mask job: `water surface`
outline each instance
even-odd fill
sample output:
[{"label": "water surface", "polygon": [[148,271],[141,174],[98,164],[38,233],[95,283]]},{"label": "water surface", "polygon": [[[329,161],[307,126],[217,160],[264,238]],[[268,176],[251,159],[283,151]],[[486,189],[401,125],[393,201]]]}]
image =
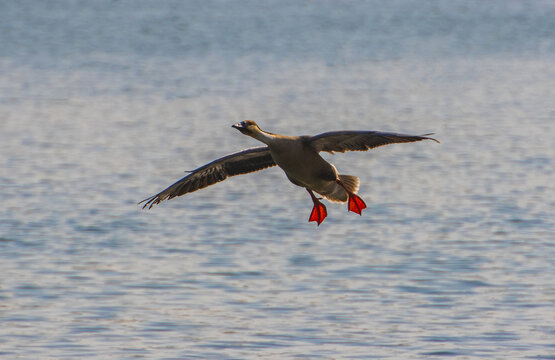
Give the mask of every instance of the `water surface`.
[{"label": "water surface", "polygon": [[[474,1],[246,2],[51,1],[3,2],[0,6],[0,200],[0,353],[4,358],[52,359],[79,358],[236,359],[306,359],[555,358],[554,213],[555,9],[549,1]],[[306,222],[312,205],[306,191],[292,185],[276,167],[250,176],[241,176],[143,212],[135,203],[169,185],[187,171],[228,153],[259,144],[229,126],[244,119],[254,119],[267,131],[286,134],[312,134],[339,129],[369,129],[420,134],[434,131],[441,144],[430,142],[394,145],[365,153],[326,155],[341,172],[361,177],[360,194],[369,205],[361,217],[347,212],[345,205],[328,204],[329,217],[319,228]]]}]

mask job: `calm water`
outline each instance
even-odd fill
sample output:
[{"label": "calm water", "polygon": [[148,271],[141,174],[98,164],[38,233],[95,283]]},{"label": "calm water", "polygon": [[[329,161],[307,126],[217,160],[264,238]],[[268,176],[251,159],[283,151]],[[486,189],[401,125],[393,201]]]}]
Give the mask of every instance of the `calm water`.
[{"label": "calm water", "polygon": [[[96,1],[1,1],[0,10],[0,357],[8,359],[140,358],[157,359],[428,359],[432,358],[555,359],[555,4],[550,1],[306,1]],[[234,122],[251,118],[269,131],[286,134],[313,134],[336,129],[368,129],[415,133],[435,132],[441,144],[430,142],[394,145],[370,152],[328,155],[341,172],[361,177],[360,193],[369,206],[362,217],[346,212],[346,205],[328,204],[329,217],[319,228],[306,222],[313,204],[305,191],[289,183],[279,168],[236,178],[144,212],[135,204],[184,176],[184,172],[224,154],[259,144],[229,127]]]}]

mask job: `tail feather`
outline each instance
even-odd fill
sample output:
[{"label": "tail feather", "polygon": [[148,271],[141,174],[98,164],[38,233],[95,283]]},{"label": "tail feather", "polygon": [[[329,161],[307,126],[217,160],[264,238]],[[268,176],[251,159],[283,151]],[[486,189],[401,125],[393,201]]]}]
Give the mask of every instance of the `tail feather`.
[{"label": "tail feather", "polygon": [[360,185],[360,181],[358,177],[349,175],[339,175],[340,180],[341,180],[347,189],[349,191],[353,193],[357,193],[358,190]]},{"label": "tail feather", "polygon": [[[330,201],[335,202],[346,202],[348,199],[348,195],[344,188],[336,183],[332,191],[326,194],[320,194]],[[350,192],[355,193],[358,191],[360,183],[359,177],[348,175],[339,175],[339,178]]]}]

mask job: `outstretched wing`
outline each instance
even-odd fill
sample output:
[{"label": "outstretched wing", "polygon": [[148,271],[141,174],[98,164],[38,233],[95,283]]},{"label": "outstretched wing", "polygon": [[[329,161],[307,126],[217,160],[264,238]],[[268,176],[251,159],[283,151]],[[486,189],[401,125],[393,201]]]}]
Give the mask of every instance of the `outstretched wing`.
[{"label": "outstretched wing", "polygon": [[252,148],[230,154],[198,168],[192,171],[186,176],[159,193],[138,203],[140,204],[145,202],[143,209],[147,207],[150,209],[153,205],[158,204],[162,201],[171,199],[206,187],[218,182],[222,181],[231,176],[249,173],[271,167],[276,165],[271,155],[268,146]]},{"label": "outstretched wing", "polygon": [[335,152],[356,151],[363,151],[384,145],[395,143],[413,142],[427,139],[439,142],[435,139],[426,136],[433,134],[425,134],[420,136],[374,131],[337,131],[335,132],[328,132],[313,136],[308,139],[309,144],[317,151]]}]

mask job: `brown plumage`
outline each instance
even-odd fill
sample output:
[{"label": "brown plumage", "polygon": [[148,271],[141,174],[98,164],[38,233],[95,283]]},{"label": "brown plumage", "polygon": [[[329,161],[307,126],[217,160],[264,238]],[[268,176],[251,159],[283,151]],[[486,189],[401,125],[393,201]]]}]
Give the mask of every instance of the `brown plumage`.
[{"label": "brown plumage", "polygon": [[419,136],[406,135],[402,134],[373,131],[336,131],[334,132],[327,132],[314,136],[309,139],[312,146],[317,151],[335,152],[356,151],[364,151],[388,144],[412,142],[428,139],[438,142],[436,139],[426,137],[433,134],[426,134]]},{"label": "brown plumage", "polygon": [[319,152],[324,151],[328,152],[363,151],[387,144],[431,140],[438,142],[427,134],[419,136],[373,131],[344,131],[328,132],[313,136],[297,136],[293,137],[273,134],[261,130],[254,121],[248,120],[232,126],[242,133],[263,142],[266,146],[253,148],[230,154],[198,168],[192,171],[186,176],[159,193],[140,202],[145,203],[143,208],[150,207],[163,201],[195,191],[224,180],[231,176],[253,172],[277,165],[282,169],[293,184],[306,188],[315,205],[308,221],[316,221],[319,225],[327,215],[326,207],[314,196],[313,191],[332,201],[341,202],[349,201],[349,210],[360,214],[366,206],[361,198],[356,195],[359,185],[359,180],[356,176],[338,174],[334,166],[320,156]]},{"label": "brown plumage", "polygon": [[206,187],[224,180],[228,177],[248,173],[265,169],[276,165],[270,154],[269,148],[265,146],[247,149],[239,152],[233,153],[193,170],[186,176],[159,193],[140,202],[145,202],[143,208],[150,208],[164,200],[168,200]]}]

